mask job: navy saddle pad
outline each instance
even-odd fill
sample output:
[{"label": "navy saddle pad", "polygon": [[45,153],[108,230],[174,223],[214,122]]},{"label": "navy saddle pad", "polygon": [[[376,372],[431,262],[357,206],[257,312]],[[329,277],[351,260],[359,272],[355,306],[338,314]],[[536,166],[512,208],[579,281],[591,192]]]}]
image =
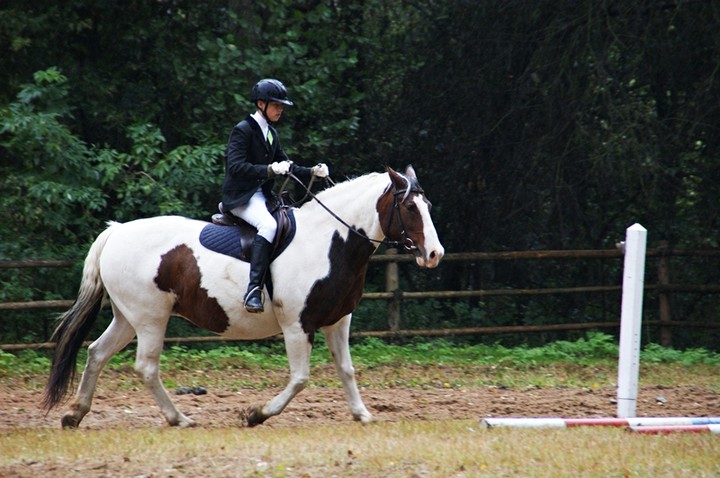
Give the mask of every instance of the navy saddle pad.
[{"label": "navy saddle pad", "polygon": [[[242,226],[231,226],[212,224],[207,225],[202,229],[199,239],[201,244],[209,250],[236,258],[249,263],[249,251],[256,232],[255,228],[246,224]],[[274,244],[271,260],[273,260],[283,252],[292,240],[294,236],[296,226],[293,212],[290,208],[287,215],[289,220],[288,229],[284,234],[278,228],[278,236]]]},{"label": "navy saddle pad", "polygon": [[243,251],[240,228],[239,226],[223,226],[212,224],[207,224],[200,233],[200,243],[205,247],[213,251],[239,259],[243,258]]}]

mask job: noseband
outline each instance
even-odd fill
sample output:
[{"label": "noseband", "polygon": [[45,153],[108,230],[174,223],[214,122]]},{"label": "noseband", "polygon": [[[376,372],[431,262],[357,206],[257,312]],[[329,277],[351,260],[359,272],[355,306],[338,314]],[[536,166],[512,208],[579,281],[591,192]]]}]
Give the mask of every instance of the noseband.
[{"label": "noseband", "polygon": [[[312,191],[298,178],[292,172],[287,175],[303,187],[306,191],[306,195],[311,197],[333,217],[355,234],[371,242],[392,247],[402,247],[403,249],[416,255],[420,253],[418,248],[407,234],[402,219],[399,206],[398,196],[402,195],[404,200],[412,193],[424,195],[424,190],[417,185],[412,186],[408,180],[409,187],[398,191],[392,183],[393,207],[394,213],[389,216],[386,230],[389,230],[395,216],[397,215],[400,226],[401,241],[393,241],[385,239],[381,240],[371,238],[357,230],[346,222],[322,203]],[[334,183],[328,178],[329,182],[334,185]]]}]

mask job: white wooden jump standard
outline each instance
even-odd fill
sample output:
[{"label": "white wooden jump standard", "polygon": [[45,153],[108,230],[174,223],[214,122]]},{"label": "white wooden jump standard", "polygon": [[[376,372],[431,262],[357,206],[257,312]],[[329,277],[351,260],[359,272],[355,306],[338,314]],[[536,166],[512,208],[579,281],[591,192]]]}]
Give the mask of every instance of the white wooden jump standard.
[{"label": "white wooden jump standard", "polygon": [[636,409],[638,387],[640,341],[643,299],[647,230],[639,224],[635,224],[626,230],[626,235],[623,278],[618,371],[617,406],[617,418],[635,417]]}]

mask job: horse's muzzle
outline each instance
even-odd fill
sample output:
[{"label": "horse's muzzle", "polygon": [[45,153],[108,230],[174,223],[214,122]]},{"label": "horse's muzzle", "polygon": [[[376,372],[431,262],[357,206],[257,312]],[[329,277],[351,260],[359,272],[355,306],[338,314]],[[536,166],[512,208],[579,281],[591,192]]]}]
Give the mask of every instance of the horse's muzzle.
[{"label": "horse's muzzle", "polygon": [[438,266],[441,260],[444,255],[444,248],[440,246],[431,250],[422,250],[421,248],[417,248],[414,252],[416,258],[416,262],[418,266],[426,268],[434,268]]}]

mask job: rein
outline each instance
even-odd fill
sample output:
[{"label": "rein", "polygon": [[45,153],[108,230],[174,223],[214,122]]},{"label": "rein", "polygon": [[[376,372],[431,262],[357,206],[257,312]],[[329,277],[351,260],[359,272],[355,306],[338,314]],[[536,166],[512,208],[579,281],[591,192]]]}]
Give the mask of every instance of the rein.
[{"label": "rein", "polygon": [[[334,218],[349,230],[362,238],[374,243],[381,244],[392,247],[403,247],[406,251],[416,253],[418,250],[411,238],[407,237],[400,213],[397,197],[402,194],[404,198],[412,192],[425,193],[422,189],[409,187],[403,190],[397,191],[393,191],[393,207],[397,214],[401,228],[402,241],[392,241],[385,239],[380,240],[371,238],[350,225],[320,201],[310,188],[312,184],[313,180],[310,181],[309,185],[306,185],[292,173],[288,173],[288,177],[292,179],[299,184],[305,189],[306,193],[303,200],[309,196],[314,200]],[[394,216],[395,215],[391,215],[388,222],[388,230]],[[336,184],[328,177],[325,179],[334,186]]]}]

